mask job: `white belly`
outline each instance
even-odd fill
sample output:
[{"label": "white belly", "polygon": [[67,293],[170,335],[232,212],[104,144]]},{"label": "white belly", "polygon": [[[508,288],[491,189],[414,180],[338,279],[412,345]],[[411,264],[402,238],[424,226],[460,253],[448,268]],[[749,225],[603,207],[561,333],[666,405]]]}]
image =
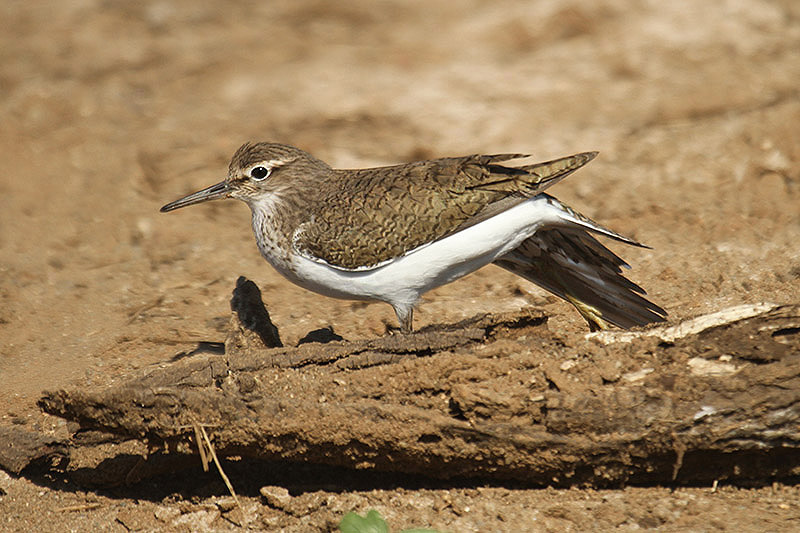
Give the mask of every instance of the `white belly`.
[{"label": "white belly", "polygon": [[384,301],[396,306],[413,306],[422,294],[434,288],[456,280],[488,264],[517,247],[541,227],[558,223],[560,210],[539,195],[484,221],[433,243],[419,247],[388,263],[368,270],[356,271],[345,270],[296,254],[291,257],[291,265],[281,265],[269,260],[283,275],[304,288],[332,297],[347,299]]}]

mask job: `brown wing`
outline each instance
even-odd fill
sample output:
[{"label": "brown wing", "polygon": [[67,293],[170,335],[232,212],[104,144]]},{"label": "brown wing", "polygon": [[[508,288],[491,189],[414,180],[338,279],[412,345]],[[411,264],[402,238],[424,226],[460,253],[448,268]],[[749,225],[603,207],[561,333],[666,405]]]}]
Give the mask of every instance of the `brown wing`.
[{"label": "brown wing", "polygon": [[441,159],[388,167],[358,170],[337,170],[340,186],[323,198],[294,236],[294,244],[297,250],[307,256],[346,270],[368,270],[419,247],[442,238],[509,208],[528,197],[534,196],[587,163],[597,154],[591,151],[543,163],[516,167],[500,165],[505,161],[525,157],[517,154],[481,155]]}]

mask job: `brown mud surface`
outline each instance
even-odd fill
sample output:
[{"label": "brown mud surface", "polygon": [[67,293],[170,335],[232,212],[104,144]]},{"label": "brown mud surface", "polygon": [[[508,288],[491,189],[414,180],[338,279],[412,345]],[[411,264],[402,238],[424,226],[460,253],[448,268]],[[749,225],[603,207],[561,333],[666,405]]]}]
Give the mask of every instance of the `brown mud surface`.
[{"label": "brown mud surface", "polygon": [[[607,485],[590,476],[544,482],[519,475],[495,477],[488,467],[464,476],[467,462],[453,463],[458,475],[385,468],[386,456],[320,461],[319,450],[230,455],[221,461],[256,530],[328,531],[349,511],[379,510],[395,531],[413,526],[455,531],[726,531],[800,530],[796,461],[797,327],[788,326],[759,345],[759,327],[737,336],[718,330],[692,346],[652,341],[640,350],[616,350],[586,337],[586,325],[571,307],[495,266],[427,294],[414,317],[440,344],[414,357],[369,359],[395,318],[390,306],[332,300],[303,290],[282,279],[260,258],[252,240],[247,207],[231,200],[160,215],[160,205],[223,178],[230,155],[245,140],[271,140],[297,145],[337,167],[359,167],[478,152],[524,152],[542,160],[590,149],[601,152],[596,161],[549,191],[592,218],[653,247],[642,250],[612,245],[634,268],[629,275],[678,321],[743,304],[800,304],[800,10],[793,0],[659,3],[601,2],[243,2],[206,6],[191,2],[88,2],[6,2],[0,9],[0,161],[0,443],[23,442],[45,456],[18,473],[5,447],[0,454],[0,531],[216,531],[240,529],[241,519],[213,465],[208,473],[190,446],[165,454],[125,432],[76,431],[77,424],[43,412],[36,403],[46,391],[120,391],[136,376],[166,373],[217,357],[231,329],[229,299],[239,275],[257,282],[284,345],[292,348],[313,331],[317,339],[336,336],[369,349],[335,370],[278,368],[268,384],[285,403],[284,425],[341,438],[352,419],[308,417],[357,394],[377,406],[402,404],[456,415],[465,426],[500,414],[516,424],[546,395],[559,393],[561,410],[546,409],[535,423],[557,415],[562,433],[580,445],[599,433],[602,392],[624,382],[631,391],[661,391],[680,368],[724,384],[731,410],[748,407],[756,417],[775,412],[784,454],[741,456],[741,465],[684,460],[674,481],[642,476],[642,470],[606,470]],[[529,308],[545,322],[447,347],[446,327],[489,313],[496,317]],[[646,417],[633,400],[630,419],[616,418],[626,431]],[[419,451],[437,445],[437,434],[423,431]],[[703,433],[706,416],[692,434],[711,443],[720,432]],[[678,449],[653,471],[671,474]],[[655,411],[652,426],[665,422],[677,411]],[[211,435],[222,452],[237,426],[228,434]],[[498,464],[503,452],[491,447],[483,455]],[[62,446],[74,434],[69,462]],[[411,436],[420,428],[396,425]]]}]

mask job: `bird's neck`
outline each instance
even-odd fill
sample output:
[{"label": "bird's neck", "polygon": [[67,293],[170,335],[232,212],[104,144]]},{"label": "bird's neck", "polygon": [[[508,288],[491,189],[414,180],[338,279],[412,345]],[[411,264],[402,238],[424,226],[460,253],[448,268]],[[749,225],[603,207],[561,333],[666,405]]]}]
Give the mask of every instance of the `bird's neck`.
[{"label": "bird's neck", "polygon": [[263,257],[273,264],[287,261],[291,250],[291,239],[296,223],[292,218],[291,214],[297,212],[289,206],[286,200],[279,195],[275,194],[248,202],[252,215],[252,226],[259,250]]},{"label": "bird's neck", "polygon": [[293,248],[293,240],[296,232],[303,222],[314,217],[314,213],[318,205],[309,200],[319,194],[318,186],[313,181],[305,180],[299,180],[292,183],[292,187],[281,187],[259,197],[245,200],[251,209],[252,215],[252,226],[261,254],[277,268],[276,261],[289,261]]}]

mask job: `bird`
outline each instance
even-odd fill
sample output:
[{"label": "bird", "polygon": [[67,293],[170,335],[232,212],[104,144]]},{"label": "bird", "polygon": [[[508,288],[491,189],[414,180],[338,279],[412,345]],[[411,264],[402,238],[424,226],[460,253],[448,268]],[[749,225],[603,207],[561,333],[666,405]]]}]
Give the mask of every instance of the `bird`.
[{"label": "bird", "polygon": [[425,292],[456,280],[491,263],[520,276],[572,304],[588,324],[591,331],[620,327],[626,329],[666,320],[667,311],[645,298],[647,292],[621,273],[630,266],[597,239],[597,235],[635,247],[649,247],[602,226],[544,191],[596,158],[598,152],[585,152],[534,164],[512,164],[528,155],[515,153],[438,158],[396,165],[359,169],[335,169],[300,148],[273,142],[246,142],[233,154],[226,179],[162,206],[161,213],[208,201],[233,197],[250,206],[252,227],[260,254],[285,278],[304,288],[326,296],[343,299],[388,302],[394,309],[402,332],[412,333],[414,308]]}]

